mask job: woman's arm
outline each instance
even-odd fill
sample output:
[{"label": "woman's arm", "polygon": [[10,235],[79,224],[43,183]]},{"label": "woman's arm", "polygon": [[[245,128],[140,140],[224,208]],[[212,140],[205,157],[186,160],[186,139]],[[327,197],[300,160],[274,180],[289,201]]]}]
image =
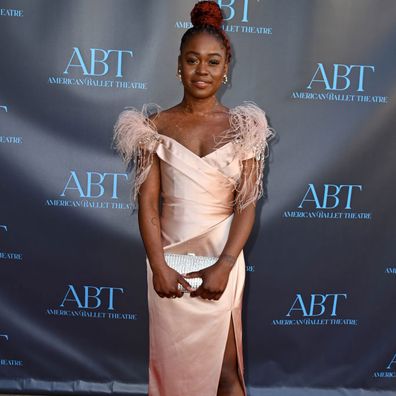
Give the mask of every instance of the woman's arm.
[{"label": "woman's arm", "polygon": [[236,260],[246,243],[249,237],[255,221],[255,213],[256,209],[253,203],[240,212],[234,214],[227,242],[219,258],[223,266],[225,266],[230,272],[236,261]]},{"label": "woman's arm", "polygon": [[174,296],[183,297],[183,292],[177,289],[180,282],[185,288],[192,289],[183,277],[167,265],[164,258],[161,236],[160,210],[159,206],[160,198],[160,162],[157,155],[153,153],[153,159],[149,174],[140,188],[138,198],[139,209],[138,210],[138,217],[140,232],[153,275],[153,285],[155,290],[160,297],[170,297]]}]

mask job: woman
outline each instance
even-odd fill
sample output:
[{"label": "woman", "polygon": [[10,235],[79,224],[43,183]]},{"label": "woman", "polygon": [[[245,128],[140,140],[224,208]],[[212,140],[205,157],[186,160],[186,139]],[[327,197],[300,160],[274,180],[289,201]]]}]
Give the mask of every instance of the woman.
[{"label": "woman", "polygon": [[[133,199],[138,201],[139,208],[138,215],[140,231],[147,255],[147,271],[150,339],[149,396],[182,396],[247,395],[243,374],[242,333],[241,313],[245,273],[243,249],[254,223],[256,200],[262,196],[262,175],[267,141],[272,135],[263,111],[251,103],[228,109],[219,103],[215,96],[222,83],[226,83],[231,53],[229,41],[221,27],[223,19],[219,6],[214,1],[202,1],[197,3],[191,13],[192,27],[183,35],[178,62],[178,75],[184,86],[184,98],[178,105],[148,117],[146,106],[141,112],[131,108],[122,112],[115,126],[114,141],[125,162],[135,161],[135,172]],[[163,252],[183,254],[192,252],[197,255],[219,257],[214,264],[198,272],[182,275],[167,265]],[[203,279],[202,285],[193,291],[187,280],[197,276]],[[182,293],[181,285],[190,292]]]}]

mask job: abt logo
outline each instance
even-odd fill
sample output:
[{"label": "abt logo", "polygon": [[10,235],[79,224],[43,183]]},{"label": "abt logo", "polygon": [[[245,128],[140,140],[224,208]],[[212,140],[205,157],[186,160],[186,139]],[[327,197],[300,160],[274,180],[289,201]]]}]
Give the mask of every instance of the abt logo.
[{"label": "abt logo", "polygon": [[77,47],[73,47],[73,52],[63,74],[69,74],[69,68],[76,68],[81,70],[84,76],[103,76],[108,74],[110,70],[109,62],[112,61],[112,65],[115,61],[115,68],[116,72],[115,77],[119,78],[123,77],[122,67],[124,56],[133,58],[133,50],[108,50],[96,48],[90,48],[89,55],[85,60],[79,48]]},{"label": "abt logo", "polygon": [[383,379],[387,378],[388,379],[392,379],[396,378],[396,354],[394,354],[394,355],[389,363],[386,367],[384,371],[378,371],[374,372],[374,378],[379,378]]},{"label": "abt logo", "polygon": [[395,354],[391,360],[386,368],[388,370],[393,369],[393,365],[396,365],[396,352]]},{"label": "abt logo", "polygon": [[[234,18],[236,13],[234,6],[236,2],[236,0],[217,0],[218,4],[220,8],[222,8],[225,14],[225,20],[230,20]],[[248,12],[249,0],[238,0],[237,3],[243,3],[243,7],[241,23],[242,22],[248,23]]]},{"label": "abt logo", "polygon": [[365,73],[366,71],[371,72],[375,72],[375,67],[371,65],[355,65],[337,64],[333,64],[329,71],[326,72],[324,65],[318,62],[318,66],[307,88],[308,89],[312,89],[312,83],[322,84],[325,90],[342,91],[351,87],[351,78],[354,77],[354,86],[357,92],[364,92]]},{"label": "abt logo", "polygon": [[8,335],[4,334],[0,334],[0,339],[2,339],[8,341],[9,339]]},{"label": "abt logo", "polygon": [[301,312],[303,317],[316,317],[324,315],[326,311],[331,311],[330,316],[333,317],[337,316],[337,307],[339,302],[347,299],[347,294],[311,294],[309,299],[305,300],[305,302],[301,294],[296,294],[296,298],[293,303],[289,311],[286,316],[290,317],[294,313],[297,311]]},{"label": "abt logo", "polygon": [[0,105],[0,109],[5,112],[8,112],[8,110],[7,106],[3,106],[5,105],[1,106]]},{"label": "abt logo", "polygon": [[68,285],[67,291],[59,307],[65,307],[65,303],[68,302],[73,305],[77,308],[82,309],[96,309],[102,307],[108,310],[114,310],[114,303],[115,293],[119,293],[124,294],[124,288],[107,287],[83,286],[79,295],[74,285]]},{"label": "abt logo", "polygon": [[78,176],[76,170],[72,170],[63,190],[60,196],[64,197],[66,195],[66,191],[71,190],[77,190],[79,194],[80,198],[97,198],[102,197],[105,193],[105,188],[103,185],[104,181],[109,179],[112,186],[111,199],[118,199],[118,183],[119,177],[123,178],[128,179],[128,175],[125,173],[108,173],[90,172],[85,172],[86,179],[82,181]]},{"label": "abt logo", "polygon": [[[315,188],[314,184],[309,184],[306,192],[303,198],[298,207],[298,208],[302,208],[306,202],[313,202],[317,210],[318,209],[333,209],[339,206],[339,205],[343,205],[343,209],[351,209],[351,205],[352,197],[354,191],[362,191],[363,188],[362,185],[347,185],[325,184],[323,186],[323,192],[320,196]],[[344,193],[342,197],[339,196],[340,193]]]}]

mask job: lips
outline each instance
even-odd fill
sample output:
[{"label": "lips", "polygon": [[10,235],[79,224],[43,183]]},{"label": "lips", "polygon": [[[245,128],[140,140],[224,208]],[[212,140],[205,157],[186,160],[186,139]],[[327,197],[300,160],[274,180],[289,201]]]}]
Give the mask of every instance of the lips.
[{"label": "lips", "polygon": [[210,83],[206,81],[202,80],[195,80],[197,81],[192,81],[192,84],[198,88],[202,89],[208,87],[206,86],[210,85]]}]

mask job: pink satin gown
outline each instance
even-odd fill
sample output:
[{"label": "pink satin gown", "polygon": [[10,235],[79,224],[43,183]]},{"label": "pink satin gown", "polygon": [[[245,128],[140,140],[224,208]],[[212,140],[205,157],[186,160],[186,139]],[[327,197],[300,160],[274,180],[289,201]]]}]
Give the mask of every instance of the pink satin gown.
[{"label": "pink satin gown", "polygon": [[[224,248],[235,211],[241,210],[262,195],[262,174],[267,141],[274,133],[268,126],[264,112],[252,103],[246,103],[230,110],[230,128],[221,135],[213,151],[204,157],[200,157],[175,140],[159,133],[147,116],[147,108],[141,112],[130,108],[121,113],[115,127],[114,141],[125,162],[135,160],[134,201],[149,171],[154,153],[160,158],[162,209],[161,214],[161,230],[164,251],[182,254],[192,252],[198,255],[219,256]],[[219,301],[207,300],[199,297],[191,298],[188,292],[181,298],[160,298],[153,288],[151,267],[146,256],[148,291],[149,323],[149,396],[215,396],[217,392],[229,328],[232,320],[234,330],[240,379],[246,396],[242,342],[242,323],[241,319],[245,273],[244,255],[242,250],[230,273],[227,286]],[[253,157],[253,165],[245,173],[242,161]]]}]

